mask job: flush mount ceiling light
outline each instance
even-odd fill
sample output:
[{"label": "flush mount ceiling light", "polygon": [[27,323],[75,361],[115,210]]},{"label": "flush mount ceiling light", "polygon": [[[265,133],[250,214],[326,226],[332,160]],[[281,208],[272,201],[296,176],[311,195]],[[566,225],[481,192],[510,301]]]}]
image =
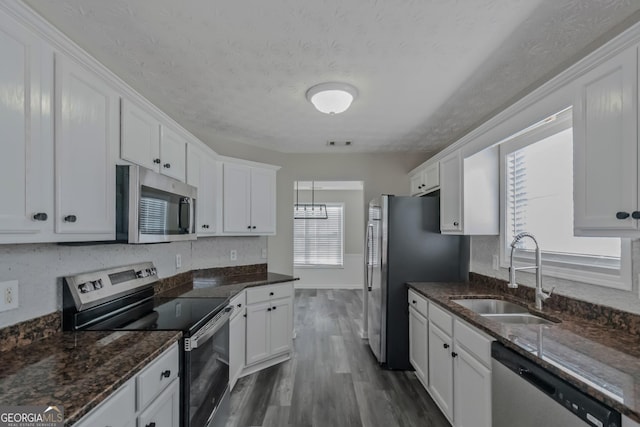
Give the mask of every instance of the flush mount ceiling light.
[{"label": "flush mount ceiling light", "polygon": [[321,83],[310,88],[306,93],[306,97],[315,107],[319,111],[326,114],[338,114],[347,110],[358,93],[357,89],[352,85],[345,83],[329,82],[331,83]]}]

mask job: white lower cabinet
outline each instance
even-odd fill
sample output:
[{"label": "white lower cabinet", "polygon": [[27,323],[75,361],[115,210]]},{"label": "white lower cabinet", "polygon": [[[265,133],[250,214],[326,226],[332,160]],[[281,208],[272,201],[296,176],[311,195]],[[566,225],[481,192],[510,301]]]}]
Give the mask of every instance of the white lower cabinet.
[{"label": "white lower cabinet", "polygon": [[417,376],[424,386],[428,387],[428,322],[425,316],[424,316],[411,306],[409,309],[409,323],[410,345],[410,362],[414,368]]},{"label": "white lower cabinet", "polygon": [[492,403],[491,378],[491,338],[461,320],[454,315],[410,290],[409,301],[410,360],[416,371],[417,376],[446,417],[454,427],[491,427],[492,423],[491,407]]},{"label": "white lower cabinet", "polygon": [[180,408],[180,394],[179,379],[175,379],[138,417],[138,427],[175,427],[179,426],[180,418],[179,414]]},{"label": "white lower cabinet", "polygon": [[[293,347],[293,283],[284,283],[283,284],[265,285],[252,288],[246,290],[246,317],[245,368],[241,375],[250,373],[279,362],[286,360]],[[232,349],[239,343],[230,343]]]},{"label": "white lower cabinet", "polygon": [[73,426],[79,427],[136,427],[180,427],[180,395],[179,364],[179,353],[178,344],[176,343],[148,365],[135,377],[130,379],[114,393]]},{"label": "white lower cabinet", "polygon": [[429,386],[428,390],[432,397],[449,420],[453,421],[453,375],[452,346],[452,339],[448,335],[432,322],[430,322],[429,327]]},{"label": "white lower cabinet", "polygon": [[637,422],[630,419],[624,415],[622,415],[622,427],[640,427],[640,423]]}]

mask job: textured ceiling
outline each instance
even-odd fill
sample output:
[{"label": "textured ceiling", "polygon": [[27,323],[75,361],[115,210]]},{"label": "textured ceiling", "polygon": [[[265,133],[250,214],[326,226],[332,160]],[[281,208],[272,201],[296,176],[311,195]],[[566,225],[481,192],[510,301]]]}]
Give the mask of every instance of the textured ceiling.
[{"label": "textured ceiling", "polygon": [[[174,119],[204,141],[226,139],[285,152],[376,151],[434,151],[444,148],[523,93],[572,61],[592,43],[607,38],[638,19],[640,0],[268,0],[189,0],[25,0],[32,7]],[[307,88],[327,80],[352,83],[361,93],[347,112],[333,117],[317,112],[305,98]],[[328,148],[327,140],[353,140],[352,147]]]}]

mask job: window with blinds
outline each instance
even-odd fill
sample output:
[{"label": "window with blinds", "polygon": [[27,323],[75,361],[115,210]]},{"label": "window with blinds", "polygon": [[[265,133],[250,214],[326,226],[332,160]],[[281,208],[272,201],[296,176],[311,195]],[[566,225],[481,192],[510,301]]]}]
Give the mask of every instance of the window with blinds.
[{"label": "window with blinds", "polygon": [[314,266],[342,267],[344,251],[344,204],[327,203],[327,219],[294,219],[294,263],[295,267]]},{"label": "window with blinds", "polygon": [[[510,243],[517,234],[526,231],[535,234],[542,251],[543,274],[574,280],[589,281],[598,275],[597,284],[618,287],[624,279],[623,260],[629,256],[626,246],[619,238],[573,236],[573,134],[571,124],[571,112],[567,111],[556,119],[537,126],[534,130],[521,133],[501,145],[504,207],[501,249],[503,256],[503,265],[508,264],[511,250]],[[518,243],[514,260],[528,264],[532,262],[534,245],[526,238]]]}]

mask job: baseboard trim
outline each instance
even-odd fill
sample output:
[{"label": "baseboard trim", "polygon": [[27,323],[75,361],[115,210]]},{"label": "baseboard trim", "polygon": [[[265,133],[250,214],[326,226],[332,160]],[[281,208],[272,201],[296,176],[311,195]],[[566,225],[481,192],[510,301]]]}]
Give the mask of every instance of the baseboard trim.
[{"label": "baseboard trim", "polygon": [[295,282],[293,287],[296,289],[362,289],[364,285],[360,284],[307,284]]}]

